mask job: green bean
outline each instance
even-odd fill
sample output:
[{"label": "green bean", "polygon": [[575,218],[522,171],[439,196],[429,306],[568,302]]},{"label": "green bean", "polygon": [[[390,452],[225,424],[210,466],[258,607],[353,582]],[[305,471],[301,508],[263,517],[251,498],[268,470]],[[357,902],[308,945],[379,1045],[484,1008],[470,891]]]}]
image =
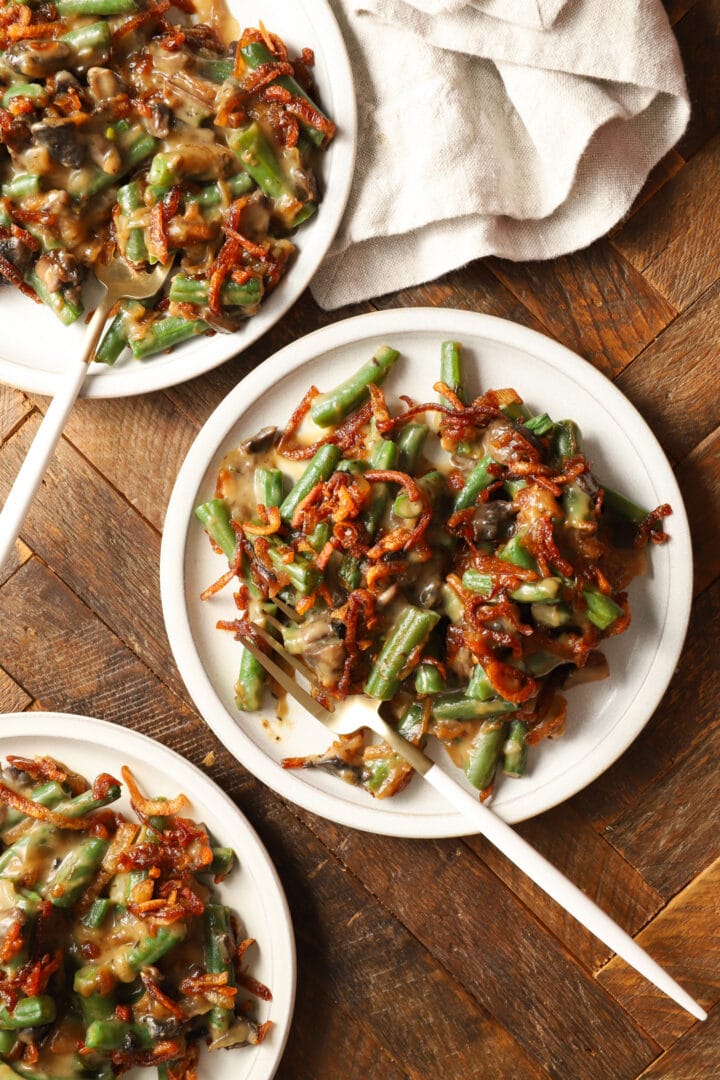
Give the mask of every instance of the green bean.
[{"label": "green bean", "polygon": [[604,493],[602,507],[604,512],[606,510],[617,516],[635,524],[639,524],[647,518],[649,512],[628,498],[607,485],[601,484]]},{"label": "green bean", "polygon": [[[458,342],[446,341],[441,344],[440,380],[459,398],[461,402],[465,403],[465,393],[462,369],[462,347]],[[440,403],[449,406],[450,402],[444,396],[440,395]]]},{"label": "green bean", "polygon": [[55,906],[64,909],[72,907],[95,876],[109,845],[108,841],[98,837],[90,837],[80,842],[63,860],[60,865],[46,881],[41,890],[42,895]]},{"label": "green bean", "polygon": [[454,624],[461,622],[464,616],[464,606],[462,601],[455,590],[445,582],[441,588],[441,609],[443,614]]},{"label": "green bean", "polygon": [[312,532],[307,538],[308,542],[315,552],[320,553],[332,536],[332,529],[331,524],[327,521],[319,521]]},{"label": "green bean", "polygon": [[328,427],[336,425],[368,398],[368,388],[369,384],[380,385],[392,369],[399,355],[398,351],[388,346],[380,346],[371,359],[356,371],[353,375],[331,391],[316,398],[311,405],[311,418],[319,427]]},{"label": "green bean", "polygon": [[308,595],[316,589],[322,580],[322,575],[315,565],[312,559],[305,555],[296,555],[293,561],[285,562],[283,552],[276,541],[271,538],[271,544],[268,553],[276,573],[287,575],[293,588],[304,595]]},{"label": "green bean", "polygon": [[338,572],[340,580],[349,593],[359,587],[362,581],[361,560],[353,556],[345,555],[342,559]]},{"label": "green bean", "polygon": [[153,1040],[148,1029],[145,1025],[136,1023],[128,1023],[113,1019],[93,1021],[87,1028],[84,1039],[84,1043],[89,1049],[101,1051],[121,1050],[131,1039],[130,1045],[138,1046],[143,1049],[152,1049]]},{"label": "green bean", "polygon": [[474,787],[482,791],[490,785],[493,779],[498,762],[502,754],[505,740],[505,724],[494,721],[486,721],[481,724],[477,734],[472,741],[471,747],[464,767],[467,778]]},{"label": "green bean", "polygon": [[280,469],[257,467],[254,474],[254,495],[257,503],[269,507],[279,507],[283,500],[283,475]]},{"label": "green bean", "polygon": [[552,443],[554,455],[560,465],[564,464],[568,460],[578,455],[581,451],[581,433],[577,424],[571,420],[563,420],[556,423]]},{"label": "green bean", "polygon": [[178,316],[165,316],[157,319],[149,324],[142,337],[130,338],[129,343],[135,359],[144,359],[159,352],[172,349],[176,345],[196,336],[203,334],[209,329],[208,324],[202,319],[191,320]]},{"label": "green bean", "polygon": [[[2,1030],[0,1033],[0,1054],[5,1055],[11,1052],[17,1040],[15,1034],[10,1030]],[[4,1074],[0,1069],[0,1080],[3,1080]],[[14,1080],[15,1075],[11,1069],[11,1074]]]},{"label": "green bean", "polygon": [[218,58],[207,58],[197,57],[195,60],[195,69],[201,77],[206,79],[214,83],[221,84],[233,75],[234,69],[234,61]]},{"label": "green bean", "polygon": [[[235,985],[234,971],[232,960],[234,937],[228,909],[222,904],[208,904],[203,915],[203,940],[205,967],[208,973],[226,975],[230,987]],[[226,1034],[234,1018],[234,1009],[214,1006],[208,1015],[208,1026],[211,1043]]]},{"label": "green bean", "polygon": [[610,597],[596,590],[583,589],[583,596],[587,605],[587,616],[590,621],[601,630],[608,629],[617,619],[625,614],[623,608]]},{"label": "green bean", "polygon": [[261,663],[241,644],[240,649],[240,660],[237,680],[234,689],[236,706],[241,712],[253,712],[258,711],[262,708],[264,696],[265,671]]},{"label": "green bean", "polygon": [[128,332],[126,311],[121,310],[112,320],[93,358],[97,362],[113,365],[117,360],[128,344]]},{"label": "green bean", "polygon": [[220,205],[224,202],[223,191],[223,186],[227,187],[230,198],[236,199],[252,190],[254,186],[254,182],[248,173],[244,170],[224,181],[211,183],[203,187],[198,191],[193,193],[187,193],[183,196],[185,203],[197,203],[203,208],[212,208]]},{"label": "green bean", "polygon": [[453,508],[455,512],[468,508],[474,505],[480,492],[489,487],[496,479],[495,473],[490,470],[495,467],[495,462],[488,454],[480,458],[467,477],[463,487],[456,496]]},{"label": "green bean", "polygon": [[10,181],[2,185],[2,195],[5,197],[15,201],[20,200],[29,195],[37,195],[40,191],[41,185],[41,181],[39,176],[32,174],[17,174]]},{"label": "green bean", "polygon": [[97,929],[101,927],[113,907],[112,901],[107,898],[99,898],[94,900],[91,906],[81,921],[83,925],[90,929]]},{"label": "green bean", "polygon": [[476,720],[516,711],[518,706],[513,703],[500,698],[485,700],[467,697],[461,692],[455,692],[444,696],[435,698],[432,703],[432,716],[439,720]]},{"label": "green bean", "polygon": [[213,846],[212,848],[213,860],[207,872],[216,878],[223,879],[229,875],[235,865],[236,857],[233,848]]},{"label": "green bean", "polygon": [[[375,483],[373,489],[369,504],[363,511],[361,515],[361,520],[370,538],[375,535],[382,521],[390,494],[390,486],[386,483]],[[373,446],[370,453],[371,467],[376,470],[393,470],[397,461],[398,451],[397,444],[389,440],[380,439]]]},{"label": "green bean", "polygon": [[[253,70],[261,65],[277,60],[262,42],[251,42],[241,48],[241,53],[248,66]],[[274,82],[288,91],[293,95],[311,104],[313,108],[323,119],[327,119],[317,105],[300,86],[292,76],[278,76]],[[313,126],[310,122],[302,120],[302,126],[309,139],[317,146],[322,146],[327,138],[326,134]]]},{"label": "green bean", "polygon": [[595,522],[593,502],[590,496],[576,481],[566,484],[563,490],[562,503],[565,516],[565,525],[571,528],[584,528],[586,524]]},{"label": "green bean", "polygon": [[[236,153],[245,169],[266,196],[280,204],[289,201],[299,202],[294,188],[284,173],[274,148],[257,123],[252,123],[247,128],[239,130],[228,137],[228,145]],[[299,223],[296,217],[290,224]]]},{"label": "green bean", "polygon": [[80,1009],[87,1028],[94,1022],[114,1020],[116,1002],[114,992],[107,995],[93,994],[88,997],[79,996]]},{"label": "green bean", "polygon": [[502,483],[505,490],[509,495],[513,499],[517,493],[527,487],[527,481],[522,479],[516,480],[506,480]]},{"label": "green bean", "polygon": [[[76,53],[79,59],[86,63],[91,56],[110,47],[111,40],[111,30],[108,22],[99,21],[94,23],[83,25],[61,36],[59,40],[68,44]],[[61,4],[63,0],[58,0]]]},{"label": "green bean", "polygon": [[[549,603],[555,601],[562,586],[562,579],[555,577],[549,577],[533,582],[523,582],[509,592],[509,596],[516,602],[533,604]],[[493,590],[494,583],[491,575],[482,573],[473,568],[469,568],[462,576],[462,583],[464,588],[482,595],[490,595]]]},{"label": "green bean", "polygon": [[485,702],[497,696],[496,692],[490,683],[484,670],[481,664],[477,663],[474,667],[464,694],[470,698]]},{"label": "green bean", "polygon": [[514,536],[498,552],[498,557],[502,560],[525,569],[537,570],[537,564],[534,558],[523,544],[524,532],[519,532]]},{"label": "green bean", "polygon": [[28,283],[46,305],[50,307],[64,325],[71,325],[83,313],[83,304],[68,300],[62,289],[51,293],[43,280],[41,280],[33,269],[26,278]]},{"label": "green bean", "polygon": [[74,16],[110,16],[134,12],[138,10],[135,0],[55,0],[55,8],[60,17]]},{"label": "green bean", "polygon": [[[141,129],[136,136],[124,150],[122,168],[118,174],[109,174],[98,168],[92,170],[89,177],[85,170],[78,170],[77,175],[71,174],[71,178],[68,183],[68,191],[77,198],[92,196],[114,185],[139,164],[153,153],[158,145],[157,140]],[[108,26],[104,22],[101,26]]]},{"label": "green bean", "polygon": [[513,402],[500,408],[503,414],[513,421],[518,421],[522,423],[529,418],[529,411],[523,403],[519,402]]},{"label": "green bean", "polygon": [[[39,786],[33,790],[30,796],[31,801],[38,804],[52,809],[67,798],[67,793],[63,787],[55,781],[50,781]],[[22,812],[9,807],[0,827],[0,837],[4,837],[8,831],[24,820],[28,821],[28,816]]]},{"label": "green bean", "polygon": [[[169,293],[170,301],[188,303],[200,306],[207,304],[209,292],[209,282],[205,279],[194,279],[182,274],[177,274],[172,281]],[[242,284],[238,284],[232,281],[226,282],[223,286],[220,294],[221,302],[227,306],[255,306],[260,303],[263,291],[262,281],[257,277],[252,277]]]},{"label": "green bean", "polygon": [[425,695],[436,694],[442,692],[445,688],[445,682],[441,674],[436,665],[427,663],[420,663],[416,669],[414,682],[415,690],[418,694]]},{"label": "green bean", "polygon": [[[129,217],[135,211],[144,206],[140,185],[134,181],[118,189],[117,200],[124,217]],[[131,262],[140,263],[147,261],[148,254],[143,228],[136,227],[129,230],[127,241],[124,254]]]},{"label": "green bean", "polygon": [[230,523],[230,511],[224,499],[213,499],[195,508],[195,514],[213,541],[223,552],[229,560],[234,558],[237,539],[236,534]]},{"label": "green bean", "polygon": [[521,425],[537,436],[541,437],[550,434],[554,431],[555,425],[547,413],[541,413],[524,420]]},{"label": "green bean", "polygon": [[397,438],[398,454],[398,469],[411,475],[415,473],[423,447],[429,432],[429,427],[425,423],[412,422],[404,426]]},{"label": "green bean", "polygon": [[408,663],[410,656],[423,645],[441,616],[436,612],[408,606],[389,632],[385,642],[373,665],[364,687],[365,693],[371,697],[387,700],[393,698],[400,685],[404,670]]},{"label": "green bean", "polygon": [[15,83],[6,88],[0,101],[3,108],[7,108],[14,97],[20,96],[32,99],[37,102],[37,107],[43,106],[46,102],[48,96],[45,87],[38,83]]},{"label": "green bean", "polygon": [[403,519],[412,519],[418,517],[428,505],[432,508],[436,503],[442,492],[447,489],[447,483],[444,475],[437,470],[433,470],[417,481],[418,486],[425,497],[425,502],[411,500],[406,490],[401,491],[394,501],[393,512],[396,517]]},{"label": "green bean", "polygon": [[300,478],[293,487],[280,506],[281,518],[286,521],[291,521],[296,509],[302,501],[318,483],[327,481],[334,471],[342,456],[342,452],[339,447],[331,443],[319,448]]},{"label": "green bean", "polygon": [[56,1015],[56,1008],[54,1000],[50,996],[42,995],[43,996],[28,997],[20,999],[12,1010],[8,1009],[5,1005],[0,1005],[0,1028],[6,1030],[37,1027],[53,1022]]},{"label": "green bean", "polygon": [[116,981],[133,982],[135,974],[143,968],[154,964],[184,939],[187,933],[186,923],[180,921],[169,925],[156,927],[154,934],[150,932],[135,945],[128,945],[118,953],[111,969],[107,965],[97,964],[89,964],[77,970],[74,977],[73,985],[76,992],[83,997],[88,997],[107,988],[109,974]]},{"label": "green bean", "polygon": [[503,771],[507,777],[524,777],[527,768],[528,748],[525,738],[529,727],[521,720],[512,719],[507,727],[507,737],[503,746]]}]

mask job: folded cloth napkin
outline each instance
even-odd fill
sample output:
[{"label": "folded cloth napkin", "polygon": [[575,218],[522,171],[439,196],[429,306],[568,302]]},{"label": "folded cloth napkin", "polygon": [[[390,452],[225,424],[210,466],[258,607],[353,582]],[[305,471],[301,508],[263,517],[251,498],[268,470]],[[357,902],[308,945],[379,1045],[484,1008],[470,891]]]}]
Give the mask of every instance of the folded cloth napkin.
[{"label": "folded cloth napkin", "polygon": [[358,160],[349,206],[337,237],[311,288],[319,305],[329,309],[430,280],[475,258],[491,254],[516,260],[545,259],[585,247],[623,217],[653,166],[681,136],[690,113],[680,54],[660,0],[388,0],[330,0],[342,28],[353,65],[359,108]]}]

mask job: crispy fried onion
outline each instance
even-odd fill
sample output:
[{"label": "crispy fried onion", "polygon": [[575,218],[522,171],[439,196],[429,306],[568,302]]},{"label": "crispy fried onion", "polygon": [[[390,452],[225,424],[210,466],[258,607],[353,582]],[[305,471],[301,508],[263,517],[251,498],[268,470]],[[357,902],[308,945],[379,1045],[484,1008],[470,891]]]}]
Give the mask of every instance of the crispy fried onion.
[{"label": "crispy fried onion", "polygon": [[225,1008],[233,1008],[237,991],[235,986],[230,985],[228,971],[216,974],[204,973],[188,977],[182,980],[179,987],[180,991],[189,998],[202,997],[212,1004]]},{"label": "crispy fried onion", "polygon": [[155,1002],[168,1012],[176,1019],[181,1022],[185,1019],[185,1012],[179,1003],[175,1001],[162,991],[150,970],[142,969],[140,973],[141,980],[149,998]]},{"label": "crispy fried onion", "polygon": [[74,772],[60,762],[50,757],[37,757],[31,759],[15,755],[7,755],[7,761],[10,766],[26,774],[36,781],[54,781],[68,787],[74,797],[89,789],[85,778]]},{"label": "crispy fried onion", "polygon": [[402,526],[393,529],[382,537],[367,553],[369,558],[375,560],[390,552],[396,552],[402,550],[409,551],[419,545],[432,519],[432,508],[425,494],[414,479],[407,474],[396,470],[370,470],[363,475],[367,483],[396,483],[404,489],[412,503],[419,503],[423,508],[416,524],[409,530]]},{"label": "crispy fried onion", "polygon": [[672,509],[669,504],[662,504],[650,512],[637,527],[635,546],[640,547],[645,546],[649,541],[655,544],[665,543],[669,537],[662,527],[663,519],[672,514]]},{"label": "crispy fried onion", "polygon": [[160,799],[152,800],[145,797],[142,793],[129,767],[122,765],[121,775],[129,790],[131,805],[142,821],[154,816],[170,817],[177,815],[188,803],[187,797],[181,793],[175,799],[169,800]]},{"label": "crispy fried onion", "polygon": [[59,829],[67,829],[77,831],[90,831],[96,826],[99,820],[97,816],[90,815],[82,817],[72,818],[44,806],[29,799],[0,782],[0,801],[14,808],[29,817],[47,822]]}]

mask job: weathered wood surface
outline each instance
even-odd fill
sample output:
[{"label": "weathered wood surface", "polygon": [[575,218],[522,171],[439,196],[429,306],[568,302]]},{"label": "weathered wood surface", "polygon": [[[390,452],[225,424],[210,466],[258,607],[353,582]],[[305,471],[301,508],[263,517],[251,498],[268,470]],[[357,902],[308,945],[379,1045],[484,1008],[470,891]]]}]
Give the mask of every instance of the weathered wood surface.
[{"label": "weathered wood surface", "polygon": [[[720,602],[720,438],[718,403],[720,332],[720,118],[717,56],[720,0],[666,0],[686,62],[695,111],[687,136],[654,171],[630,216],[590,249],[546,264],[475,263],[436,282],[336,313],[321,313],[306,293],[280,326],[244,354],[193,382],[137,400],[79,403],[0,583],[0,711],[49,709],[87,713],[149,733],[199,765],[212,749],[216,759],[208,770],[256,826],[279,870],[294,914],[300,965],[297,1012],[279,1076],[283,1080],[476,1080],[635,1080],[703,1080],[720,1075],[720,848],[718,841],[720,682],[717,648]],[[695,550],[695,602],[685,651],[666,695],[642,735],[610,770],[570,802],[521,826],[519,830],[628,929],[711,1010],[707,1025],[699,1025],[650,988],[526,881],[481,838],[417,843],[367,836],[312,817],[271,794],[231,758],[196,714],[170,656],[159,605],[158,558],[165,509],[179,465],[201,423],[247,371],[289,341],[337,319],[375,309],[419,305],[462,307],[510,318],[558,338],[612,377],[649,420],[675,464],[689,513]],[[4,496],[47,404],[44,399],[0,387],[0,500]]]}]

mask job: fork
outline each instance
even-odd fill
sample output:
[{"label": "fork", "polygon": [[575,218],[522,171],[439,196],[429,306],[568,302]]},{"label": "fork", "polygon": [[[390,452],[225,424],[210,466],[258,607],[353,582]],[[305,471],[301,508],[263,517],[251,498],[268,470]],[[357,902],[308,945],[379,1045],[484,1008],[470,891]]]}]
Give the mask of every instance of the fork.
[{"label": "fork", "polygon": [[[377,710],[380,702],[364,696],[349,697],[341,710],[330,711],[319,703],[245,633],[238,634],[244,646],[288,694],[335,735],[349,735],[363,727],[369,728],[379,736],[462,815],[473,830],[481,833],[542,890],[632,967],[683,1008],[700,1020],[707,1019],[707,1013],[639,944],[573,883],[489,808],[459,784],[419,748],[406,740],[380,716]],[[313,686],[314,677],[310,669],[261,626],[253,623],[253,633]],[[280,607],[293,618],[295,613],[280,602]]]},{"label": "fork", "polygon": [[95,276],[106,291],[100,300],[85,333],[82,351],[62,374],[62,386],[50,404],[0,513],[0,571],[4,567],[65,425],[68,416],[86,378],[89,362],[111,309],[121,299],[142,299],[153,295],[160,289],[172,266],[172,260],[149,273],[134,270],[122,260],[116,260],[108,264],[95,266]]}]

